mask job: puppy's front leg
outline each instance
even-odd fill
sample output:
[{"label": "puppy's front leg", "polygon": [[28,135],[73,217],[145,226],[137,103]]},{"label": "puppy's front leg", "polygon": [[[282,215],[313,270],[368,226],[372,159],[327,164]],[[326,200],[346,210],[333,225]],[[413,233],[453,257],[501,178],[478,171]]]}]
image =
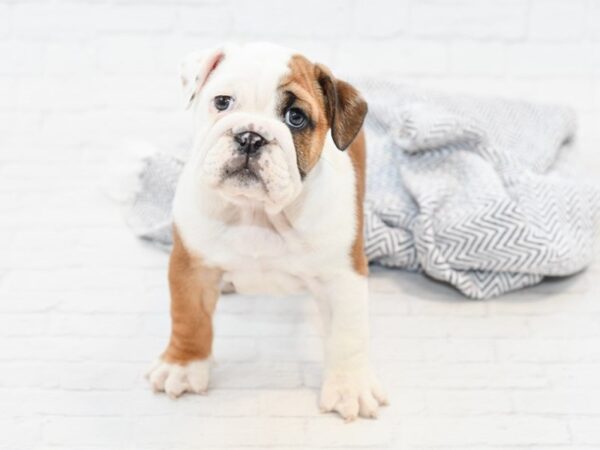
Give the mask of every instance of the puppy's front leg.
[{"label": "puppy's front leg", "polygon": [[345,420],[353,420],[359,415],[365,417],[376,417],[379,405],[388,404],[385,394],[371,368],[368,352],[369,342],[368,307],[368,290],[366,277],[349,271],[330,279],[323,284],[320,296],[328,302],[330,316],[329,329],[325,344],[325,361],[324,380],[321,392],[320,403],[322,411],[337,411]]},{"label": "puppy's front leg", "polygon": [[186,250],[176,229],[174,229],[174,244],[169,263],[169,282],[171,297],[171,313],[172,327],[170,340],[167,348],[148,375],[151,385],[155,391],[165,391],[170,397],[176,397],[187,391],[198,393],[205,392],[208,386],[210,366],[210,360],[213,336],[212,317],[219,294],[220,270],[206,267],[199,258],[192,255]]}]

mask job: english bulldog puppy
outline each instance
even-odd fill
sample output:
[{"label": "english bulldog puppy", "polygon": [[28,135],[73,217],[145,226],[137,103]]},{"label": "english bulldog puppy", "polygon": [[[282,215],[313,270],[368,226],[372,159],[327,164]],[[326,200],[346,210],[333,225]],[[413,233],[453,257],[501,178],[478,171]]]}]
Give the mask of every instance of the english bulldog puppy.
[{"label": "english bulldog puppy", "polygon": [[363,249],[363,201],[365,189],[365,140],[362,128],[368,104],[353,86],[334,77],[325,66],[312,62],[291,50],[270,44],[230,45],[191,55],[182,63],[181,78],[186,101],[193,111],[195,145],[179,181],[174,201],[174,243],[169,265],[172,329],[169,344],[148,377],[154,390],[176,397],[185,392],[204,393],[209,385],[213,335],[212,318],[223,282],[233,286],[238,293],[288,294],[308,291],[319,301],[325,322],[325,367],[319,405],[323,411],[337,411],[345,420],[376,416],[379,406],[387,403],[385,395],[370,365],[369,352],[367,262]]}]

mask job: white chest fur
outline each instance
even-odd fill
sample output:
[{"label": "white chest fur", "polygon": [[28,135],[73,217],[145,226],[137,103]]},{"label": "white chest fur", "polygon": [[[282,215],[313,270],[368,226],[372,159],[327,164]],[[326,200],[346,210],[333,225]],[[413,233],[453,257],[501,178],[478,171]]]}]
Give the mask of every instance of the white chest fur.
[{"label": "white chest fur", "polygon": [[300,196],[280,213],[273,216],[266,214],[260,206],[239,206],[228,203],[217,193],[203,187],[201,181],[196,178],[194,170],[186,168],[179,183],[174,204],[174,220],[183,241],[189,251],[203,258],[206,264],[222,268],[225,281],[232,281],[239,293],[293,293],[305,290],[322,276],[351,268],[351,247],[356,235],[355,192],[355,177],[349,156],[335,148],[329,139],[320,160],[306,179]]}]

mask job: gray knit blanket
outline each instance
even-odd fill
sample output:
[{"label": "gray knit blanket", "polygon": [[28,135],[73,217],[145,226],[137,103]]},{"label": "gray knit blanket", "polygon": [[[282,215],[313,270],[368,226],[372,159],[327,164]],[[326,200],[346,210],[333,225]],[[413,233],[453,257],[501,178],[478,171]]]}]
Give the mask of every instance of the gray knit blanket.
[{"label": "gray knit blanket", "polygon": [[[583,182],[563,168],[574,139],[576,118],[570,109],[511,101],[443,95],[386,82],[361,81],[356,83],[368,100],[370,110],[366,123],[368,148],[367,193],[365,212],[365,249],[370,263],[423,272],[432,278],[449,283],[469,298],[484,299],[538,283],[545,277],[571,275],[585,268],[594,256],[594,241],[600,222],[600,190],[598,185]],[[139,178],[139,188],[128,214],[130,224],[137,235],[163,248],[171,246],[171,205],[177,180],[185,158],[156,153],[144,159]]]}]

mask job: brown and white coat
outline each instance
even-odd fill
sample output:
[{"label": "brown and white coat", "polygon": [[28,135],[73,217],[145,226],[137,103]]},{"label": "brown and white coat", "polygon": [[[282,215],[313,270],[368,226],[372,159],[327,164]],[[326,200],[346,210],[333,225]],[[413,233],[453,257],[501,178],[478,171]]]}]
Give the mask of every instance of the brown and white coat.
[{"label": "brown and white coat", "polygon": [[[174,243],[169,270],[171,297],[172,334],[167,348],[149,375],[152,387],[175,397],[186,391],[203,393],[208,387],[213,335],[212,318],[222,283],[231,283],[239,293],[285,294],[308,291],[319,300],[326,325],[325,348],[325,371],[320,403],[324,411],[336,411],[348,421],[360,416],[375,417],[379,405],[386,402],[385,396],[371,368],[368,353],[367,263],[363,250],[362,213],[365,184],[365,139],[361,128],[367,109],[366,103],[351,85],[335,78],[328,69],[286,49],[268,44],[248,44],[241,46],[229,46],[190,56],[182,66],[182,79],[186,97],[194,111],[195,145],[178,185],[174,205]],[[239,136],[249,132],[261,137],[261,150],[251,154],[241,153]],[[300,110],[306,119],[303,127],[295,128],[286,122],[289,109]]]}]

